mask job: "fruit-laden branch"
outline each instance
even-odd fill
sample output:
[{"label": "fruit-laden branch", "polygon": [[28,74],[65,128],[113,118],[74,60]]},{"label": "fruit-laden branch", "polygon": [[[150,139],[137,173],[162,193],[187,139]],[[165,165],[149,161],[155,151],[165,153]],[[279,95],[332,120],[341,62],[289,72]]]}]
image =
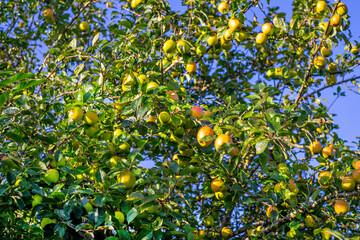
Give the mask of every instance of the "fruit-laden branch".
[{"label": "fruit-laden branch", "polygon": [[[87,2],[73,18],[68,25],[62,32],[58,37],[57,39],[52,46],[54,47],[60,40],[64,34],[64,33],[68,31],[74,22],[80,15],[88,5],[89,5],[96,1],[94,0]],[[39,74],[45,66],[50,57],[50,53],[48,53],[45,58],[42,64],[39,68],[37,72],[37,74]]]},{"label": "fruit-laden branch", "polygon": [[354,192],[342,192],[340,193],[336,192],[330,195],[325,196],[316,201],[312,203],[307,207],[303,205],[299,209],[295,210],[287,215],[285,217],[278,220],[274,223],[268,227],[263,230],[260,236],[263,236],[269,233],[275,229],[286,223],[291,221],[291,220],[297,213],[301,213],[308,212],[309,210],[314,208],[320,204],[329,200],[340,197],[351,197],[355,196],[360,195],[360,192],[356,191],[352,191]]},{"label": "fruit-laden branch", "polygon": [[[323,36],[320,41],[320,42],[314,52],[311,56],[310,58],[310,62],[306,73],[304,81],[306,83],[302,84],[297,97],[295,101],[295,106],[297,106],[300,101],[300,100],[302,97],[304,92],[305,86],[306,85],[311,74],[311,68],[313,67],[314,63],[314,59],[316,55],[317,55],[321,48],[327,32],[330,26],[330,23],[328,23]],[[336,3],[336,4],[330,17],[331,18],[335,13],[338,5],[341,1],[342,0],[338,0]]]},{"label": "fruit-laden branch", "polygon": [[356,80],[360,78],[360,76],[357,76],[355,77],[341,81],[332,85],[328,85],[318,89],[315,91],[307,95],[303,98],[305,100],[310,97],[311,97],[317,93],[322,91],[328,88],[338,85],[348,82]]},{"label": "fruit-laden branch", "polygon": [[[327,195],[310,204],[308,207],[302,206],[296,210],[295,210],[288,214],[284,217],[278,220],[272,224],[268,227],[264,229],[259,237],[263,236],[271,232],[275,229],[286,223],[291,221],[291,220],[297,213],[301,213],[308,212],[309,210],[314,208],[320,204],[329,200],[340,197],[351,197],[360,195],[360,191],[355,191],[351,192],[340,192],[342,193],[336,192],[332,194],[328,195]],[[258,226],[262,226],[266,225],[271,222],[270,221],[269,219],[264,221],[264,220],[253,223],[252,225],[255,229]],[[250,229],[243,227],[234,233],[234,235],[238,235],[245,232]],[[242,238],[247,240],[247,237]]]}]

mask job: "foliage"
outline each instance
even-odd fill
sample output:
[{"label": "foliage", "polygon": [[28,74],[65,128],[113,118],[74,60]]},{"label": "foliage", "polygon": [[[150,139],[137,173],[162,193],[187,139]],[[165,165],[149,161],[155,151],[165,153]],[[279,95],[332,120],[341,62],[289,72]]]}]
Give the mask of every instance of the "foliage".
[{"label": "foliage", "polygon": [[[2,239],[170,239],[216,239],[232,235],[232,239],[305,239],[319,238],[321,234],[329,234],[341,239],[355,239],[359,231],[359,191],[355,183],[344,188],[342,178],[360,168],[359,153],[351,149],[334,131],[337,127],[320,99],[322,90],[351,82],[356,87],[359,76],[353,75],[359,61],[357,43],[351,34],[349,16],[343,13],[341,25],[332,27],[325,24],[337,13],[336,1],[327,3],[327,9],[317,12],[317,1],[293,0],[293,11],[289,22],[274,0],[231,0],[229,10],[218,10],[219,0],[182,0],[185,11],[175,11],[169,6],[173,1],[157,0],[107,1],[26,1],[1,1],[0,68],[0,153],[0,235]],[[345,199],[350,205],[349,212],[340,216],[335,213],[334,204],[337,199]],[[325,50],[345,45],[343,53],[320,59]],[[320,154],[309,148],[314,141],[329,147]],[[272,23],[273,28],[270,33],[257,36],[264,22]],[[215,132],[197,137],[197,132],[203,126],[210,126]],[[241,26],[229,29],[228,20],[236,17]],[[60,177],[55,175],[45,177],[49,169],[57,169]],[[171,38],[177,46],[162,47]],[[336,69],[328,69],[325,64],[336,63]],[[329,171],[323,179],[318,176],[321,171]],[[345,96],[337,86],[335,95]],[[215,178],[220,185],[215,188],[211,183]],[[126,218],[123,224],[119,211]]]}]

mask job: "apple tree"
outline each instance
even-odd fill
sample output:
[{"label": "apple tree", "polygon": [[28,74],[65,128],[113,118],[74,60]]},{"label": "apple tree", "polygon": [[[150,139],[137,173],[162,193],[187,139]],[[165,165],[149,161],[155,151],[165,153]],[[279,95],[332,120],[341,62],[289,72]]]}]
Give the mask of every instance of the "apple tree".
[{"label": "apple tree", "polygon": [[0,235],[1,239],[230,239],[360,239],[359,213],[360,160],[359,143],[350,144],[336,134],[338,127],[329,113],[322,96],[324,90],[331,88],[337,96],[344,97],[346,92],[339,85],[344,85],[351,90],[359,86],[359,44],[352,35],[348,7],[341,1],[292,0],[292,13],[283,13],[275,0],[185,0],[181,1],[149,0],[113,1],[86,0],[12,1],[0,1],[0,162]]}]

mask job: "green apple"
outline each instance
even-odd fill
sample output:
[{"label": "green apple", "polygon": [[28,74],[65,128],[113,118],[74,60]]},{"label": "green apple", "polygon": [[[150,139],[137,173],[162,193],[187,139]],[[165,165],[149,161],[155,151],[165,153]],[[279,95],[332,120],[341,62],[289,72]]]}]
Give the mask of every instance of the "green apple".
[{"label": "green apple", "polygon": [[32,195],[33,200],[32,203],[32,207],[36,207],[35,206],[40,204],[41,203],[43,199],[42,196],[41,196],[37,194],[33,196]]},{"label": "green apple", "polygon": [[123,213],[119,211],[116,211],[115,213],[115,217],[119,222],[121,226],[124,222],[125,218]]},{"label": "green apple", "polygon": [[52,183],[57,183],[59,180],[59,175],[60,177],[58,170],[56,169],[50,169],[46,172],[45,177],[45,179]]}]

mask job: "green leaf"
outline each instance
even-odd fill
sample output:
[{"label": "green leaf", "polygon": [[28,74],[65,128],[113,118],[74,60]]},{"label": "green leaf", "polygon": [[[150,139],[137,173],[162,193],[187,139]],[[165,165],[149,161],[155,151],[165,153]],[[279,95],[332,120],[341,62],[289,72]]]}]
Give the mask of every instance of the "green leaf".
[{"label": "green leaf", "polygon": [[98,33],[93,37],[92,42],[92,46],[94,46],[99,38],[100,34],[100,32]]},{"label": "green leaf", "polygon": [[35,76],[33,73],[20,73],[16,74],[9,78],[1,82],[0,81],[0,86],[6,86],[11,83],[18,81],[20,81],[26,79],[31,78]]},{"label": "green leaf", "polygon": [[13,93],[15,93],[23,90],[30,87],[36,86],[44,82],[46,82],[46,79],[42,79],[38,80],[31,80],[24,82],[20,82],[17,86],[12,92]]},{"label": "green leaf", "polygon": [[131,209],[127,214],[127,221],[129,224],[135,219],[138,214],[138,212],[136,208],[135,207]]},{"label": "green leaf", "polygon": [[10,91],[7,91],[3,92],[0,96],[0,110],[1,108],[8,99],[10,94]]},{"label": "green leaf", "polygon": [[130,117],[124,120],[124,121],[121,125],[121,127],[127,127],[132,125],[136,122],[136,118],[132,116],[133,117]]},{"label": "green leaf", "polygon": [[268,139],[261,141],[257,143],[256,144],[255,146],[256,150],[256,154],[260,154],[264,152],[267,148],[268,144],[270,140]]}]

